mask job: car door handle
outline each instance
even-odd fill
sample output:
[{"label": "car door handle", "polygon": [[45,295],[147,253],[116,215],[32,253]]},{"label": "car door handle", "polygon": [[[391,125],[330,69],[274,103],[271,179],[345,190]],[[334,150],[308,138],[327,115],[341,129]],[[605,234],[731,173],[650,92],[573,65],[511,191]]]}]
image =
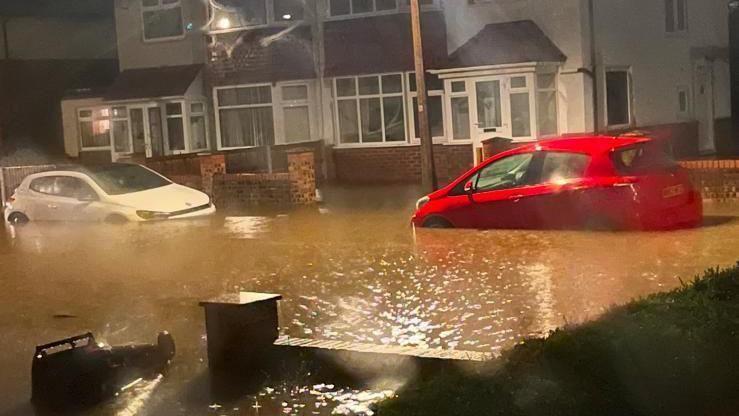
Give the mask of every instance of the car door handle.
[{"label": "car door handle", "polygon": [[52,209],[56,209],[59,207],[56,205],[51,204],[47,205],[48,207],[48,208]]},{"label": "car door handle", "polygon": [[523,197],[524,199],[525,195],[519,194],[511,196],[507,199],[514,201],[512,202],[519,202]]}]

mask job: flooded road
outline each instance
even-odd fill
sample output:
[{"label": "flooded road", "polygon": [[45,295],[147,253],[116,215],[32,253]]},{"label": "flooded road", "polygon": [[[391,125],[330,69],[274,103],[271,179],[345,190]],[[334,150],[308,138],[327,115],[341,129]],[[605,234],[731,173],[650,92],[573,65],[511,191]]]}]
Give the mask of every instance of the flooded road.
[{"label": "flooded road", "polygon": [[[385,392],[333,392],[310,395],[317,389],[273,386],[260,397],[227,407],[206,406],[208,393],[202,375],[207,370],[203,314],[197,302],[223,293],[241,290],[283,294],[280,333],[296,337],[491,352],[499,352],[525,337],[544,334],[555,327],[595,318],[610,306],[647,294],[673,288],[709,267],[733,265],[739,258],[739,206],[708,205],[706,225],[700,229],[658,233],[621,233],[558,231],[411,230],[408,222],[418,191],[409,188],[329,189],[322,207],[279,213],[235,213],[209,221],[117,226],[99,225],[30,224],[0,233],[0,369],[0,415],[33,414],[27,403],[30,395],[30,366],[34,346],[90,330],[107,343],[152,342],[160,329],[172,332],[179,348],[169,376],[139,389],[134,398],[92,410],[91,414],[271,414],[269,405],[285,414],[329,414],[338,407],[335,398],[389,394]],[[317,402],[290,404],[288,397],[313,396]]]}]

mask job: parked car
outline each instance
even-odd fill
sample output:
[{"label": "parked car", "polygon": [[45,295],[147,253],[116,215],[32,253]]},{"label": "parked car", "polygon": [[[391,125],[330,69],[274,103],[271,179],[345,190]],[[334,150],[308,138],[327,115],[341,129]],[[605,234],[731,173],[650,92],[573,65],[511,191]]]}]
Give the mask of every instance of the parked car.
[{"label": "parked car", "polygon": [[102,221],[113,223],[189,218],[213,215],[216,209],[209,196],[202,192],[172,182],[163,176],[143,166],[134,164],[109,164],[92,167],[73,167],[30,175],[24,179],[5,207],[5,219],[12,224],[31,221]]},{"label": "parked car", "polygon": [[579,228],[584,227],[630,229],[659,229],[696,226],[702,222],[702,200],[700,194],[694,190],[685,171],[667,155],[660,143],[641,137],[571,137],[542,141],[517,148],[492,157],[443,188],[419,200],[411,222],[417,227],[502,228]]}]

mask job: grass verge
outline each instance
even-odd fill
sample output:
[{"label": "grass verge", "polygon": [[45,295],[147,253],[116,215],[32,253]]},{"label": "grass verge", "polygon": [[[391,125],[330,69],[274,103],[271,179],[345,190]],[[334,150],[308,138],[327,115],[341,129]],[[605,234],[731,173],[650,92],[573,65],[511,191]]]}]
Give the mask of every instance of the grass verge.
[{"label": "grass verge", "polygon": [[397,397],[380,404],[378,414],[382,416],[443,415],[670,415],[739,415],[739,263],[734,269],[710,270],[692,283],[672,292],[656,294],[614,309],[595,321],[573,328],[556,330],[545,339],[527,340],[474,374],[452,368],[406,386]]}]

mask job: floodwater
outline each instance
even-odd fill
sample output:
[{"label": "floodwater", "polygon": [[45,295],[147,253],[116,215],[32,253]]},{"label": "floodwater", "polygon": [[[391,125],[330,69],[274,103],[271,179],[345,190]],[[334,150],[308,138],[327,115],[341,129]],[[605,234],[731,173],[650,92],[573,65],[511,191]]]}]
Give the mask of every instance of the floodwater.
[{"label": "floodwater", "polygon": [[266,386],[261,394],[233,403],[211,403],[201,379],[207,368],[203,313],[197,302],[227,292],[243,290],[283,294],[280,332],[294,337],[491,352],[500,352],[525,337],[541,335],[558,326],[596,318],[609,307],[649,293],[673,289],[709,267],[730,266],[738,260],[739,206],[708,205],[706,224],[700,229],[654,233],[623,233],[557,231],[412,230],[408,220],[419,191],[411,188],[328,189],[324,205],[281,213],[259,212],[230,213],[209,221],[132,225],[32,224],[8,229],[0,238],[0,415],[30,414],[30,366],[34,346],[90,330],[106,343],[153,342],[159,330],[170,330],[177,343],[177,356],[168,377],[142,384],[126,397],[92,410],[91,414],[142,415],[195,414],[323,414],[361,412],[364,403],[393,393],[386,391],[354,391],[329,384]]}]

